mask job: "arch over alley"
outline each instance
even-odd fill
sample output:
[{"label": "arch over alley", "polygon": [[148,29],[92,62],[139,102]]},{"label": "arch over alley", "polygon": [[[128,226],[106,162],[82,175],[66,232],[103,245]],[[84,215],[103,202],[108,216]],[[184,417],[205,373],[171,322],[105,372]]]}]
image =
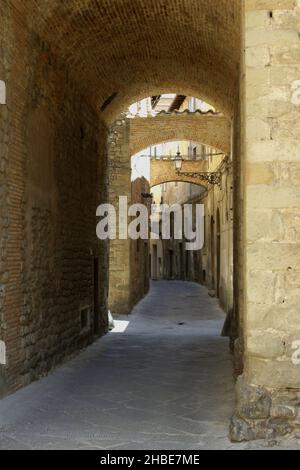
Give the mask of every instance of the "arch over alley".
[{"label": "arch over alley", "polygon": [[[187,6],[179,0],[175,0],[167,4],[153,0],[141,2],[125,0],[95,2],[82,0],[72,0],[63,3],[59,0],[45,1],[39,2],[31,1],[21,6],[19,1],[12,1],[17,13],[25,18],[30,18],[31,28],[51,46],[52,51],[60,56],[63,62],[65,62],[81,90],[98,108],[102,108],[102,117],[110,124],[118,115],[132,103],[144,97],[158,94],[163,90],[171,93],[175,91],[188,96],[194,96],[202,98],[230,116],[234,107],[235,87],[238,75],[240,28],[240,1],[212,0],[209,3],[203,0],[190,0]],[[176,52],[170,55],[170,44]]]},{"label": "arch over alley", "polygon": [[153,117],[136,117],[130,120],[130,154],[134,155],[147,147],[154,146],[162,142],[181,140],[199,142],[203,144],[214,148],[227,154],[230,154],[231,144],[231,123],[229,119],[221,114],[209,112],[203,114],[199,111],[193,112],[186,111],[181,113],[167,113],[163,112]]},{"label": "arch over alley", "polygon": [[[196,176],[188,176],[181,175],[176,172],[174,160],[169,160],[151,159],[150,166],[150,185],[151,187],[159,185],[168,182],[185,182],[198,185],[204,188],[208,188],[208,183]],[[183,162],[182,168],[182,172],[189,172],[193,173],[202,172],[208,172],[209,167],[207,161],[194,161],[188,160]]]},{"label": "arch over alley", "polygon": [[[226,202],[217,220],[215,207],[211,208],[211,230],[214,234],[214,254],[222,250],[222,221],[233,225],[233,272],[227,274],[232,280],[234,305],[228,322],[237,380],[237,404],[230,431],[233,440],[273,437],[299,429],[299,406],[300,398],[299,365],[294,359],[300,336],[299,312],[300,242],[298,215],[300,207],[299,163],[299,105],[297,97],[300,67],[297,55],[299,47],[299,3],[295,0],[155,0],[26,0],[1,0],[0,5],[0,40],[2,55],[0,62],[0,235],[0,338],[1,344],[0,395],[9,394],[39,378],[108,331],[108,304],[110,293],[116,287],[122,295],[120,303],[128,302],[130,249],[117,239],[114,252],[110,257],[108,244],[96,238],[96,209],[101,202],[116,204],[119,195],[144,197],[146,184],[143,180],[134,195],[131,191],[130,158],[134,152],[165,138],[195,138],[228,153],[232,166],[232,184],[228,183],[226,200],[221,187],[218,197]],[[214,106],[223,116],[160,115],[150,121],[125,118],[129,104],[161,93],[177,93],[202,99]],[[111,257],[119,264],[109,285]],[[130,126],[136,126],[137,140],[130,142]],[[214,266],[214,282],[218,277],[218,261],[210,260]],[[178,128],[173,131],[167,129],[167,121]],[[196,137],[195,121],[201,129]]]}]

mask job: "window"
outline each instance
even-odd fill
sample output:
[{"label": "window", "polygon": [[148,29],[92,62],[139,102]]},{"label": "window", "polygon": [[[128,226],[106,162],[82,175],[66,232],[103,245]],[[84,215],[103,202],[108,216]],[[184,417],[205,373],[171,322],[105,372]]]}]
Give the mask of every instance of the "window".
[{"label": "window", "polygon": [[193,159],[196,159],[197,155],[197,146],[193,147]]},{"label": "window", "polygon": [[206,153],[206,149],[205,145],[201,145],[201,157],[204,161]]},{"label": "window", "polygon": [[171,212],[170,215],[170,236],[173,240],[174,236],[174,212]]}]

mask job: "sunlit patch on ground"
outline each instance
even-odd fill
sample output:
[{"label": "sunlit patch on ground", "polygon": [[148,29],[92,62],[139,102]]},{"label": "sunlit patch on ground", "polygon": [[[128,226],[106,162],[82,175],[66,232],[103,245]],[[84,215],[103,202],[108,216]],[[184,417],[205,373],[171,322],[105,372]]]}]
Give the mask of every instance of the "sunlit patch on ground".
[{"label": "sunlit patch on ground", "polygon": [[124,333],[126,330],[129,324],[129,321],[114,320],[114,328],[109,332],[112,333]]}]

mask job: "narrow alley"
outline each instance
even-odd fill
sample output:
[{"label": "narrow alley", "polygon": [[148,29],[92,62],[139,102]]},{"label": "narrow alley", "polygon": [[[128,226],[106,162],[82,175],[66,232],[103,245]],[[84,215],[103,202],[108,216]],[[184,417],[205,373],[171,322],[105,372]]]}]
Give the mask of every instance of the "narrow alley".
[{"label": "narrow alley", "polygon": [[[222,449],[267,447],[268,443],[259,442],[232,444],[228,439],[228,424],[234,408],[234,390],[231,361],[227,338],[220,337],[224,316],[215,299],[208,297],[206,289],[194,283],[161,281],[152,283],[150,292],[127,319],[130,323],[125,333],[110,333],[44,379],[31,385],[0,401],[0,449],[172,449]],[[289,441],[285,441],[285,447],[289,446]]]}]

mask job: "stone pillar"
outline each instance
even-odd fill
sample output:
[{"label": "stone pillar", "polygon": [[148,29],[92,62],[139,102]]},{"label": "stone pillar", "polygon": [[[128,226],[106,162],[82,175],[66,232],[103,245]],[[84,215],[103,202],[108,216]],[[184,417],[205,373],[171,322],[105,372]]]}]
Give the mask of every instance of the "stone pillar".
[{"label": "stone pillar", "polygon": [[[109,202],[114,205],[117,212],[117,220],[118,218],[118,210],[119,196],[127,196],[129,205],[131,201],[131,163],[129,147],[129,121],[123,114],[111,127],[108,144],[109,180]],[[117,233],[117,240],[110,240],[109,273],[109,309],[114,313],[123,314],[127,314],[131,311],[130,290],[130,240],[120,240]]]},{"label": "stone pillar", "polygon": [[243,317],[245,348],[245,363],[244,372],[237,383],[237,412],[232,421],[231,436],[233,440],[244,440],[284,435],[300,427],[300,318],[299,314],[300,288],[300,44],[299,36],[300,16],[299,2],[295,0],[243,0],[243,35],[245,56],[242,66],[241,96],[242,102],[242,147],[244,192],[243,223],[244,282]]}]

